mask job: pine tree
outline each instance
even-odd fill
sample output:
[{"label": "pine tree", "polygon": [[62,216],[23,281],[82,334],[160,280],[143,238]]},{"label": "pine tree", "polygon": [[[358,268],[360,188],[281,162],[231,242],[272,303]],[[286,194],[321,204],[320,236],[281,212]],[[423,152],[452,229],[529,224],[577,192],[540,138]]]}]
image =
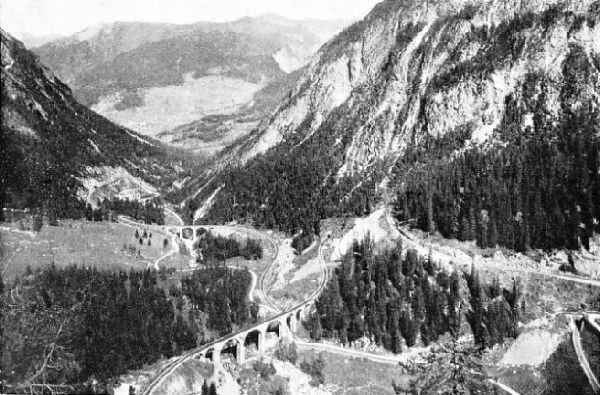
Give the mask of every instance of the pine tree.
[{"label": "pine tree", "polygon": [[41,214],[37,213],[39,214],[34,215],[33,220],[32,226],[32,230],[35,232],[40,232],[43,226],[43,223]]},{"label": "pine tree", "polygon": [[213,382],[210,384],[209,395],[218,395],[215,382]]},{"label": "pine tree", "polygon": [[201,391],[201,395],[209,395],[209,386],[206,380],[204,380]]},{"label": "pine tree", "polygon": [[322,339],[322,327],[320,317],[318,313],[312,318],[311,322],[310,331],[310,335],[313,340],[318,341]]}]

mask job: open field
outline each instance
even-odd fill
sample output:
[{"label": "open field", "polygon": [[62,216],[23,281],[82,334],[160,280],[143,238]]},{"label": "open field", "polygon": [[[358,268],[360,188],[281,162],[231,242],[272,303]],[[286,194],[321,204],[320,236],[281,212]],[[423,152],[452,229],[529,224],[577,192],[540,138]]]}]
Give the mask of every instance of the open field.
[{"label": "open field", "polygon": [[194,80],[188,77],[182,85],[146,89],[140,93],[144,96],[144,104],[140,107],[130,108],[123,111],[117,111],[114,107],[120,100],[120,93],[104,97],[92,109],[114,122],[146,135],[155,137],[164,130],[170,130],[177,126],[186,124],[202,118],[207,115],[220,114],[230,114],[234,112],[243,104],[251,100],[254,95],[262,86],[236,79],[213,76]]},{"label": "open field", "polygon": [[241,137],[247,134],[258,125],[258,122],[226,121],[209,122],[200,120],[187,125],[183,125],[175,128],[169,131],[162,131],[157,137],[166,143],[176,146],[183,147],[190,150],[207,154],[214,154]]},{"label": "open field", "polygon": [[[396,365],[385,364],[381,364],[361,358],[354,358],[326,352],[323,352],[322,355],[325,361],[325,367],[324,372],[326,388],[331,391],[334,395],[394,395],[394,391],[391,385],[392,380],[399,382],[405,380],[407,377],[402,368]],[[299,361],[310,360],[315,356],[315,352],[299,351]]]},{"label": "open field", "polygon": [[[62,221],[58,227],[44,226],[39,233],[32,237],[32,234],[2,230],[2,236],[5,246],[5,257],[2,263],[2,274],[5,279],[12,279],[24,273],[29,264],[33,269],[43,267],[54,262],[57,266],[82,265],[107,270],[115,270],[144,269],[153,265],[154,261],[168,252],[171,247],[171,238],[161,232],[153,231],[152,238],[145,238],[141,246],[134,236],[135,228],[117,223],[77,221]],[[163,242],[166,236],[169,240],[169,245],[163,249]],[[144,227],[140,225],[138,233],[142,234]]]},{"label": "open field", "polygon": [[288,283],[285,287],[268,292],[272,298],[277,301],[278,306],[284,309],[288,309],[309,298],[311,294],[318,289],[320,281],[320,273],[314,273],[295,282]]}]

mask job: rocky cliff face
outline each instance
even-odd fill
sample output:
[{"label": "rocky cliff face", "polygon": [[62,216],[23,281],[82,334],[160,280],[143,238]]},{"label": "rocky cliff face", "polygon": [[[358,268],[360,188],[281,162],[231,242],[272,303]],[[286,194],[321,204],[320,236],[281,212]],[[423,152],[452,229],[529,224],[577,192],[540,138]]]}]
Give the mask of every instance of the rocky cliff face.
[{"label": "rocky cliff face", "polygon": [[339,176],[360,173],[382,159],[397,157],[409,143],[417,143],[427,136],[441,137],[451,132],[467,134],[467,145],[494,141],[501,137],[495,132],[512,107],[518,107],[521,126],[535,129],[546,121],[533,116],[533,108],[543,107],[547,119],[555,119],[560,111],[587,103],[596,107],[600,101],[600,2],[588,0],[568,2],[533,0],[458,1],[452,2],[385,1],[376,6],[367,18],[347,29],[321,49],[289,96],[273,116],[245,141],[231,150],[232,155],[223,159],[240,158],[243,162],[286,140],[297,139],[301,142],[316,133],[332,133],[321,126],[334,113],[351,121],[352,128],[343,132],[344,158],[337,169]]}]

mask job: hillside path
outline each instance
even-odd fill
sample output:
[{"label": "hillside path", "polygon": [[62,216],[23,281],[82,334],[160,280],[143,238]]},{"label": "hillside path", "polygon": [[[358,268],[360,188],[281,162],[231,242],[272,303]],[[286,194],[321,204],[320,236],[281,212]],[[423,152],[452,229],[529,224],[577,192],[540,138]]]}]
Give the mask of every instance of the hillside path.
[{"label": "hillside path", "polygon": [[590,385],[596,393],[600,392],[600,384],[592,371],[590,367],[589,362],[586,357],[581,344],[581,335],[573,316],[569,316],[569,327],[572,333],[572,338],[575,350],[581,367],[585,373],[588,378]]}]

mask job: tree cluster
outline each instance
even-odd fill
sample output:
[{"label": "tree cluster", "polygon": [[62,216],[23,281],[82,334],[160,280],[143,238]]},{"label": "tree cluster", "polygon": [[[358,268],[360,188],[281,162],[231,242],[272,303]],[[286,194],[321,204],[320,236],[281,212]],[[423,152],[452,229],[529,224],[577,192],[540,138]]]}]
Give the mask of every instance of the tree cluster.
[{"label": "tree cluster", "polygon": [[300,364],[300,369],[305,373],[311,377],[310,384],[316,387],[320,385],[325,383],[324,370],[325,366],[325,362],[323,357],[320,352],[316,358],[312,358],[309,362],[308,360],[303,360]]},{"label": "tree cluster", "polygon": [[[415,346],[420,338],[421,344],[428,345],[447,332],[454,334],[460,332],[465,316],[469,318],[477,343],[486,346],[501,342],[505,336],[515,336],[516,321],[518,317],[518,290],[501,290],[497,283],[490,289],[480,284],[478,275],[468,276],[456,269],[450,274],[438,268],[431,258],[425,259],[419,257],[415,250],[409,250],[403,258],[400,246],[381,254],[374,254],[372,242],[366,241],[361,243],[356,242],[351,250],[343,257],[341,267],[337,268],[326,288],[316,302],[317,315],[311,321],[311,336],[315,339],[322,337],[337,339],[343,343],[352,342],[365,337],[395,353],[401,353],[404,344],[409,347]],[[465,283],[469,283],[471,294],[466,288]]]},{"label": "tree cluster", "polygon": [[277,229],[296,236],[294,243],[300,249],[311,244],[314,235],[320,234],[320,219],[343,215],[361,215],[369,214],[375,202],[374,192],[375,180],[370,178],[352,177],[338,179],[332,169],[337,169],[344,156],[345,148],[351,141],[351,131],[354,125],[347,116],[348,107],[335,110],[317,133],[312,133],[308,140],[301,137],[310,130],[311,119],[306,120],[300,127],[303,131],[295,134],[281,144],[249,161],[245,166],[226,169],[220,175],[218,180],[208,184],[205,192],[186,202],[184,217],[189,217],[216,188],[223,185],[211,209],[203,220],[207,223],[222,223],[243,219],[258,227]]},{"label": "tree cluster", "polygon": [[286,343],[280,340],[274,353],[274,357],[284,362],[289,362],[295,364],[298,359],[298,354],[297,347],[295,342],[290,343]]},{"label": "tree cluster", "polygon": [[86,206],[85,217],[89,220],[109,220],[111,213],[128,216],[136,220],[141,221],[147,224],[151,224],[164,225],[164,208],[161,198],[154,198],[143,203],[137,200],[133,200],[116,198],[111,199],[105,199],[100,202],[98,208],[93,211],[90,205]]},{"label": "tree cluster", "polygon": [[196,346],[196,337],[174,307],[172,299],[166,296],[154,271],[102,272],[95,269],[72,267],[58,269],[53,265],[17,280],[7,288],[11,295],[17,295],[6,311],[5,324],[6,346],[2,361],[6,382],[17,383],[77,384],[95,379],[102,383],[117,375],[155,361],[162,357],[170,357],[182,351]]},{"label": "tree cluster", "polygon": [[201,391],[201,395],[218,395],[218,394],[214,380],[210,385],[204,380]]},{"label": "tree cluster", "polygon": [[439,231],[444,237],[462,240],[476,240],[480,247],[502,246],[521,251],[533,248],[545,250],[559,248],[577,249],[582,245],[589,249],[589,240],[593,233],[600,231],[600,126],[598,114],[571,115],[559,130],[524,131],[504,129],[505,137],[512,141],[506,147],[493,149],[475,148],[467,151],[450,161],[445,158],[440,160],[426,151],[442,152],[444,141],[437,141],[426,147],[409,150],[398,169],[412,168],[403,176],[404,186],[399,193],[396,208],[398,219],[428,232]]},{"label": "tree cluster", "polygon": [[206,324],[208,329],[215,331],[221,336],[227,334],[251,321],[256,319],[251,313],[251,304],[248,299],[248,292],[252,279],[251,274],[247,271],[234,270],[219,266],[209,266],[205,268],[197,270],[190,275],[183,278],[181,290],[172,287],[170,292],[172,296],[177,297],[184,295],[189,299],[193,308],[204,312],[207,316]]},{"label": "tree cluster", "polygon": [[242,241],[227,237],[216,235],[207,230],[195,244],[194,248],[201,251],[201,257],[198,258],[201,263],[219,263],[234,257],[242,257],[248,260],[254,260],[261,259],[263,255],[263,250],[260,241],[254,239],[248,238]]}]

